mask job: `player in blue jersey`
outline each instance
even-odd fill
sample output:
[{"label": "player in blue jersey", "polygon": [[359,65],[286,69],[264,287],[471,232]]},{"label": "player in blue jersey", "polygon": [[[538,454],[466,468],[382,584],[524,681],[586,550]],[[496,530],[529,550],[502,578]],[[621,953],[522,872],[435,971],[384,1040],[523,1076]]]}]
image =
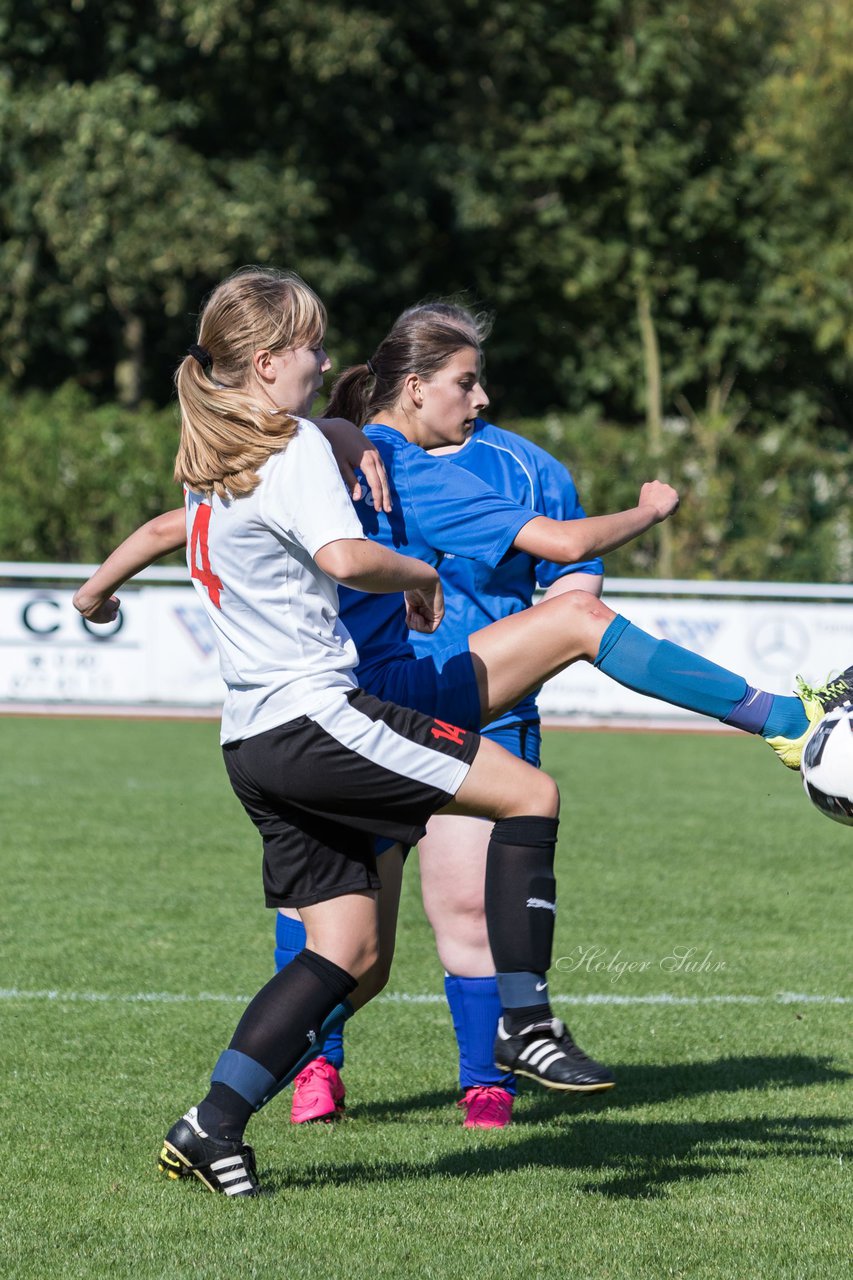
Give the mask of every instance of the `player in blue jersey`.
[{"label": "player in blue jersey", "polygon": [[[483,909],[487,839],[482,821],[445,816],[432,819],[418,847],[423,902],[445,973],[445,988],[459,1051],[459,1072],[465,1128],[503,1127],[510,1121],[516,1089],[514,1077],[502,1074],[494,1065],[492,1051],[501,1009]],[[536,586],[543,590],[545,601],[567,590],[580,589],[600,595],[604,566],[598,558],[567,567],[515,553],[493,570],[463,557],[446,557],[439,568],[445,593],[445,618],[439,631],[425,636],[411,634],[416,655],[440,654],[492,622],[530,606]],[[571,473],[547,452],[518,435],[478,417],[465,444],[432,451],[486,481],[494,489],[553,519],[576,519],[584,516]],[[541,733],[535,693],[480,731],[532,764],[540,764]]]},{"label": "player in blue jersey", "polygon": [[[516,1080],[494,1066],[493,1049],[501,1008],[484,915],[484,888],[488,833],[482,821],[447,817],[432,820],[418,846],[423,899],[445,972],[445,988],[457,1041],[465,1128],[503,1127],[510,1121]],[[546,600],[565,590],[580,589],[599,594],[604,570],[599,558],[566,567],[516,551],[494,567],[459,555],[445,556],[440,567],[445,596],[445,616],[441,628],[431,635],[410,633],[414,653],[440,664],[466,650],[471,633],[530,606],[537,586],[546,591]],[[516,501],[527,510],[558,520],[578,520],[584,516],[571,473],[545,450],[478,417],[465,444],[439,447],[430,456],[446,456],[465,472],[484,480],[495,492]],[[294,1123],[334,1117],[343,1101],[343,1029],[327,1039],[323,1054],[305,1067],[295,1081],[292,1114]],[[541,736],[535,692],[480,731],[527,761],[538,765]],[[303,930],[297,914],[285,911],[278,916],[276,959],[279,967],[300,951]]]},{"label": "player in blue jersey", "polygon": [[[368,537],[436,565],[448,553],[480,560],[494,569],[515,551],[557,562],[574,563],[617,546],[667,514],[674,495],[663,486],[644,487],[638,507],[614,516],[557,522],[507,500],[448,459],[432,458],[425,450],[465,444],[487,400],[480,384],[481,331],[471,317],[458,309],[427,307],[406,312],[370,360],[339,378],[330,411],[369,425],[366,431],[383,456],[391,484],[392,509],[387,515],[363,499],[356,507]],[[790,698],[752,689],[744,679],[666,641],[658,641],[615,614],[590,593],[575,590],[480,629],[447,655],[417,659],[408,637],[404,601],[341,591],[341,614],[359,649],[358,682],[381,696],[425,711],[452,727],[485,724],[516,705],[548,678],[578,659],[586,660],[628,687],[766,737],[788,767],[796,767],[808,729],[838,697],[850,692],[852,670],[831,686]],[[152,552],[143,527],[86,587],[78,603],[89,617],[106,621],[110,611],[109,593],[127,576],[170,548],[162,536]],[[575,1048],[574,1088],[589,1091],[613,1084],[608,1072]],[[399,852],[382,857],[382,896],[386,919],[393,919],[399,887]],[[362,980],[365,990],[381,987],[388,970],[393,927],[383,932],[385,954]],[[494,1048],[498,1066],[510,1060],[502,1026]],[[183,515],[175,513],[174,546],[183,540]],[[524,1070],[538,1077],[540,1065],[530,1061]]]}]

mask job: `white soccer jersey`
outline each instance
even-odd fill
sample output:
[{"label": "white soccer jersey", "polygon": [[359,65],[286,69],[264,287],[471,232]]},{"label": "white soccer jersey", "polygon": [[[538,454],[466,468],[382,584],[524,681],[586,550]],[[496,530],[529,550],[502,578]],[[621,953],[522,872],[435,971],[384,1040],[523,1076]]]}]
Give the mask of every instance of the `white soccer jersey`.
[{"label": "white soccer jersey", "polygon": [[339,539],[364,539],[364,534],[328,444],[316,425],[300,419],[298,431],[283,452],[272,455],[260,470],[261,482],[251,495],[227,501],[186,491],[187,555],[192,579],[215,630],[222,673],[227,689],[220,736],[223,743],[253,736],[299,716],[315,713],[356,684],[351,672],[358,659],[355,646],[338,617],[337,584],[317,567],[312,556],[325,545]]}]

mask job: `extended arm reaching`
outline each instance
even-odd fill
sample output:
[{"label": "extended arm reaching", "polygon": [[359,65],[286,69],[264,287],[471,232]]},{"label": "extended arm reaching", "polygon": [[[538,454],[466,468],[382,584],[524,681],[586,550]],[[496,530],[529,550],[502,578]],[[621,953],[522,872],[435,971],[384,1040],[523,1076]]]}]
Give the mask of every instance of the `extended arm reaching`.
[{"label": "extended arm reaching", "polygon": [[680,501],[676,489],[658,480],[642,485],[637,507],[605,516],[594,516],[568,521],[556,521],[543,516],[537,516],[524,525],[515,538],[513,546],[532,555],[558,563],[572,563],[604,554],[631,540],[674,513]]},{"label": "extended arm reaching", "polygon": [[[329,543],[318,551],[315,559],[321,569],[342,584],[367,592],[404,592],[406,601],[408,625],[415,630],[431,633],[439,624],[445,611],[439,576],[431,566],[362,539],[345,539]],[[153,518],[131,534],[75,593],[74,603],[79,612],[95,623],[109,623],[117,616],[121,601],[114,593],[130,578],[163,556],[184,546],[186,539],[185,513],[182,507]]]},{"label": "extended arm reaching", "polygon": [[185,515],[183,508],[178,508],[153,518],[140,527],[119,545],[89,579],[75,593],[72,601],[80,613],[89,620],[98,623],[112,622],[118,614],[120,601],[114,594],[126,581],[168,553],[183,548],[186,541]]}]

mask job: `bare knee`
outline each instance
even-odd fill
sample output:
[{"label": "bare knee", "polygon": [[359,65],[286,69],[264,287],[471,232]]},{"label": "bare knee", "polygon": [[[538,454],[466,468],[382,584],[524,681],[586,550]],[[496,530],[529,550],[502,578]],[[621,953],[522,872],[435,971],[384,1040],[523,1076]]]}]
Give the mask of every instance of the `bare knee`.
[{"label": "bare knee", "polygon": [[360,982],[378,966],[380,956],[377,938],[370,938],[364,940],[357,950],[352,963],[352,968],[348,971]]},{"label": "bare knee", "polygon": [[353,1003],[360,1006],[372,999],[384,989],[389,980],[391,969],[391,956],[385,957],[378,953],[375,961],[362,975],[353,975],[358,977],[358,987],[356,995],[353,999]]},{"label": "bare knee", "polygon": [[493,820],[524,815],[555,818],[559,815],[560,801],[559,792],[555,782],[548,774],[517,758],[487,738],[481,738],[474,762],[447,813],[487,817]]},{"label": "bare knee", "polygon": [[588,591],[576,589],[567,591],[546,602],[549,606],[554,606],[562,610],[563,624],[581,644],[585,657],[591,660],[597,655],[601,637],[611,622],[617,615],[595,595]]},{"label": "bare knee", "polygon": [[521,793],[512,800],[510,809],[503,816],[518,816],[525,815],[558,818],[560,809],[560,794],[556,782],[545,772],[537,769],[532,771],[533,777],[526,776]]},{"label": "bare knee", "polygon": [[300,909],[306,932],[306,946],[340,967],[357,980],[375,964],[379,949],[378,914],[377,910],[378,896],[375,891],[354,893],[334,898]]},{"label": "bare knee", "polygon": [[571,589],[551,598],[548,604],[557,606],[580,617],[589,617],[609,621],[616,616],[614,612],[596,596],[592,592],[580,589]]},{"label": "bare knee", "polygon": [[488,976],[495,971],[488,939],[483,896],[482,891],[476,899],[464,902],[455,902],[452,909],[438,923],[433,925],[439,959],[449,973],[470,977]]},{"label": "bare knee", "polygon": [[306,947],[330,960],[351,975],[356,981],[361,982],[371,971],[378,962],[379,954],[378,940],[374,937],[363,937],[356,940],[346,938],[331,944],[326,938],[321,941],[312,939],[310,931],[306,940]]}]

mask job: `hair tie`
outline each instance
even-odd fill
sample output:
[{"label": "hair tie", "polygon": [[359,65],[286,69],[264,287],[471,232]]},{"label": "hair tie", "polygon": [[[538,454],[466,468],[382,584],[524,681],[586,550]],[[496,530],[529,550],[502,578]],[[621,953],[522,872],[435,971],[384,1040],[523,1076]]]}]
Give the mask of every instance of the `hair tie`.
[{"label": "hair tie", "polygon": [[369,358],[365,363],[369,374],[375,378],[377,377],[376,370],[371,360]]},{"label": "hair tie", "polygon": [[199,364],[203,371],[207,372],[212,366],[213,361],[209,352],[203,347],[194,343],[187,348],[187,353],[195,359]]}]

